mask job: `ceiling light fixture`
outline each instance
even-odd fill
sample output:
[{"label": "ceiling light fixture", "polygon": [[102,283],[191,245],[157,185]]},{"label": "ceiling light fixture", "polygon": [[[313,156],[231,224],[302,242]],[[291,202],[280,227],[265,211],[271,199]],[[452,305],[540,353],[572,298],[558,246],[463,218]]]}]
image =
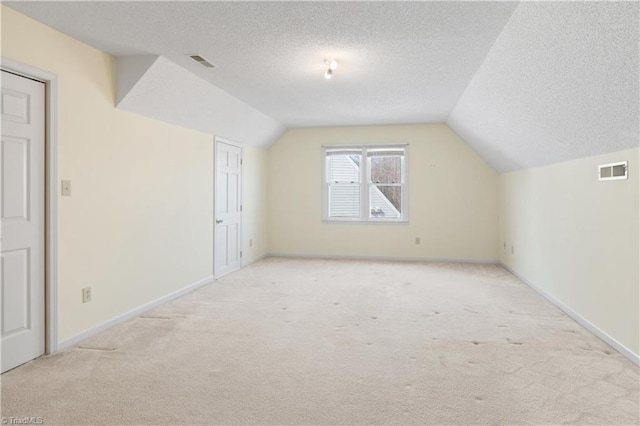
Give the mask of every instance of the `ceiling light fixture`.
[{"label": "ceiling light fixture", "polygon": [[338,66],[338,64],[336,60],[325,60],[324,62],[328,67],[328,68],[324,74],[324,78],[327,79],[331,79],[334,70],[336,70]]}]

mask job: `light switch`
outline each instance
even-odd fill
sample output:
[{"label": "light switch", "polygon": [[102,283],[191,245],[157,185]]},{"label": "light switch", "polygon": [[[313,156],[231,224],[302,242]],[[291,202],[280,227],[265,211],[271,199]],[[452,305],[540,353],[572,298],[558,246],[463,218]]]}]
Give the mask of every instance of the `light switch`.
[{"label": "light switch", "polygon": [[62,186],[61,195],[64,196],[71,196],[71,181],[69,180],[62,180]]}]

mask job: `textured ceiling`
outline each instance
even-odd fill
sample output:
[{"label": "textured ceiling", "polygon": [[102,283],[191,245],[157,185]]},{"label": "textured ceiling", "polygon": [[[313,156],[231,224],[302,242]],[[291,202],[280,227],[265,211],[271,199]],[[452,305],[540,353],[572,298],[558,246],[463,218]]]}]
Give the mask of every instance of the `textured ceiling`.
[{"label": "textured ceiling", "polygon": [[523,2],[516,10],[446,122],[494,167],[501,172],[537,166],[640,146],[639,121],[639,2]]},{"label": "textured ceiling", "polygon": [[[56,2],[7,2],[9,6],[36,19],[115,56],[144,55],[161,55],[190,71],[287,126],[314,126],[438,122],[444,121],[515,8],[516,3],[500,2],[95,2]],[[339,67],[331,81],[324,81],[324,58],[337,58]],[[187,53],[198,53],[217,65],[220,69],[205,69],[187,57]]]},{"label": "textured ceiling", "polygon": [[[639,2],[324,2],[53,2],[4,2],[13,8],[119,58],[118,107],[261,146],[269,145],[285,127],[446,122],[498,171],[510,171],[639,146]],[[323,80],[324,58],[336,58],[340,64],[332,81]],[[220,67],[214,70],[202,68],[185,56],[197,52]]]}]

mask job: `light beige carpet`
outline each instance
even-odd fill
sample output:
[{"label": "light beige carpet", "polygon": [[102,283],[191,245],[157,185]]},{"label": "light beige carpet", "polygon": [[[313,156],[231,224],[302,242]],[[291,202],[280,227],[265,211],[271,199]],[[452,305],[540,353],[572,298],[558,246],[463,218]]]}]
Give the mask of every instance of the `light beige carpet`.
[{"label": "light beige carpet", "polygon": [[117,425],[160,424],[607,424],[639,424],[639,368],[578,325],[499,266],[459,264],[375,262],[270,258],[241,270],[184,297],[98,335],[63,353],[35,360],[2,376],[2,416],[41,416],[47,424]]}]

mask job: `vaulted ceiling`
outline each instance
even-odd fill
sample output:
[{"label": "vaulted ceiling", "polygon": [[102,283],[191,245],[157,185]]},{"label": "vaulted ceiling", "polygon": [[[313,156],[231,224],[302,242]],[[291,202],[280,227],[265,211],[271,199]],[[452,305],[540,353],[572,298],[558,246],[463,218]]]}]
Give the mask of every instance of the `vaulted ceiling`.
[{"label": "vaulted ceiling", "polygon": [[514,170],[591,156],[640,146],[639,121],[639,2],[562,2],[524,2],[519,5],[451,113],[447,122],[455,130],[491,164],[500,171]]},{"label": "vaulted ceiling", "polygon": [[[639,146],[639,2],[469,2],[6,2],[11,7],[119,58],[118,107],[259,146],[269,146],[286,127],[446,122],[498,171],[508,171]],[[339,66],[331,80],[324,80],[325,59],[338,59]],[[215,69],[201,67],[186,55],[198,53],[216,65]]]}]

